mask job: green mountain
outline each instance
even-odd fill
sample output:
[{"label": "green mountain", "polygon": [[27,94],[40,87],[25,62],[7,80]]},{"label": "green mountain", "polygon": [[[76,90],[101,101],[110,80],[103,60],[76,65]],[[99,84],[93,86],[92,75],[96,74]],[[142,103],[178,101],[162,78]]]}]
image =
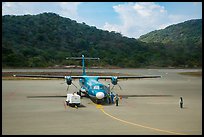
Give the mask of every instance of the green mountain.
[{"label": "green mountain", "polygon": [[[198,67],[202,66],[202,51],[200,46],[188,45],[182,47],[176,45],[170,46],[160,43],[147,43],[131,38],[124,37],[119,33],[100,30],[93,26],[89,26],[84,23],[78,23],[75,21],[68,18],[64,18],[54,13],[42,13],[44,14],[32,15],[26,15],[20,16],[8,15],[2,16],[2,67],[48,67],[58,65],[81,65],[81,62],[65,60],[66,57],[75,56],[80,56],[83,54],[88,57],[101,57],[100,64],[102,66],[134,67],[167,67],[171,66],[176,67]],[[95,62],[86,62],[87,66]]]},{"label": "green mountain", "polygon": [[169,26],[164,29],[158,30],[153,31],[144,35],[140,36],[139,40],[146,42],[158,42],[166,44],[174,45],[176,44],[185,45],[191,43],[189,44],[194,44],[202,46],[202,19],[195,19],[193,20],[185,21],[185,22]]}]

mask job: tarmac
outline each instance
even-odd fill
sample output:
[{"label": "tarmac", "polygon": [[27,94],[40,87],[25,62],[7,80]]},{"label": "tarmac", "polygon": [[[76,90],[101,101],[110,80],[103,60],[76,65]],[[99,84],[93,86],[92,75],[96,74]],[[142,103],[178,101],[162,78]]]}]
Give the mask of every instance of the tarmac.
[{"label": "tarmac", "polygon": [[[65,106],[65,103],[67,91],[67,84],[60,84],[65,80],[2,80],[2,134],[5,135],[202,135],[202,77],[197,77],[177,74],[181,71],[190,71],[188,70],[177,70],[165,69],[159,70],[132,70],[128,71],[131,75],[138,71],[143,74],[162,75],[162,78],[150,79],[121,80],[119,83],[122,88],[122,90],[117,86],[112,90],[120,95],[129,95],[133,97],[120,98],[119,106],[112,105],[101,105],[93,103],[89,98],[81,98],[81,107],[77,108]],[[179,108],[179,100],[182,95],[184,103],[184,108]],[[70,94],[78,90],[72,85],[69,89]],[[78,85],[78,79],[72,82],[76,85]],[[55,96],[51,97],[33,97],[35,96]],[[111,81],[102,81],[102,83],[107,84]]]}]

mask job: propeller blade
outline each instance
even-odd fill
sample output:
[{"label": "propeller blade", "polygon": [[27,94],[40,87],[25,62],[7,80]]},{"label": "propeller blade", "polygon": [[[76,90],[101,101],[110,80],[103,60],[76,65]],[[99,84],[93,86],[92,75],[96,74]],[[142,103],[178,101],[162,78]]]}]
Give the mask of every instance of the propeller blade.
[{"label": "propeller blade", "polygon": [[112,85],[114,86],[110,89],[112,90],[113,89],[115,85]]},{"label": "propeller blade", "polygon": [[[119,86],[120,90],[122,90],[122,88],[118,83],[117,85]],[[111,89],[112,91],[115,86],[114,84],[112,88]]]},{"label": "propeller blade", "polygon": [[79,90],[75,84],[73,83],[72,83],[75,87],[75,88]]},{"label": "propeller blade", "polygon": [[120,88],[120,90],[122,90],[121,86],[118,84],[118,85]]},{"label": "propeller blade", "polygon": [[68,92],[69,86],[68,84],[66,92],[67,90]]}]

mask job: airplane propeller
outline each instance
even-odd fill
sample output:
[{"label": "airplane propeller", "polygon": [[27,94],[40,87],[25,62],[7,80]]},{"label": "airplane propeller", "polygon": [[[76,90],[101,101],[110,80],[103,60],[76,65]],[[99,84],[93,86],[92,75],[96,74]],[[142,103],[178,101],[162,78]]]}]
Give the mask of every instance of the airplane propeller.
[{"label": "airplane propeller", "polygon": [[[119,83],[116,84],[119,86],[120,90],[122,90],[122,88],[119,84]],[[114,86],[110,89],[113,90],[115,86],[116,85],[112,85]]]},{"label": "airplane propeller", "polygon": [[[71,81],[71,84],[69,85],[68,83],[66,91],[70,90],[69,89],[69,87],[70,85],[74,85],[74,87],[78,90],[79,90],[77,86]],[[65,82],[59,84],[63,84],[67,83],[65,78]]]},{"label": "airplane propeller", "polygon": [[72,82],[72,83],[75,87],[78,91],[79,90],[77,86]]},{"label": "airplane propeller", "polygon": [[[66,92],[69,90],[69,85],[67,85]],[[65,84],[66,82],[66,80],[65,78],[65,82],[59,83],[61,84]]]},{"label": "airplane propeller", "polygon": [[69,86],[68,84],[66,92],[67,91],[68,93]]}]

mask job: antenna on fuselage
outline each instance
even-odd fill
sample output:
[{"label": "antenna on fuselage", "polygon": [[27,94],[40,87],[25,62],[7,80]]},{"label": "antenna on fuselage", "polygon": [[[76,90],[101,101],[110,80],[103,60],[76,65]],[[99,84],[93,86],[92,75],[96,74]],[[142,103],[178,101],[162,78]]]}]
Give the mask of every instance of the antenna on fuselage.
[{"label": "antenna on fuselage", "polygon": [[81,56],[83,57],[68,57],[65,59],[73,59],[78,60],[82,60],[82,75],[85,76],[86,75],[85,66],[85,60],[100,60],[100,58],[84,57],[84,55]]}]

